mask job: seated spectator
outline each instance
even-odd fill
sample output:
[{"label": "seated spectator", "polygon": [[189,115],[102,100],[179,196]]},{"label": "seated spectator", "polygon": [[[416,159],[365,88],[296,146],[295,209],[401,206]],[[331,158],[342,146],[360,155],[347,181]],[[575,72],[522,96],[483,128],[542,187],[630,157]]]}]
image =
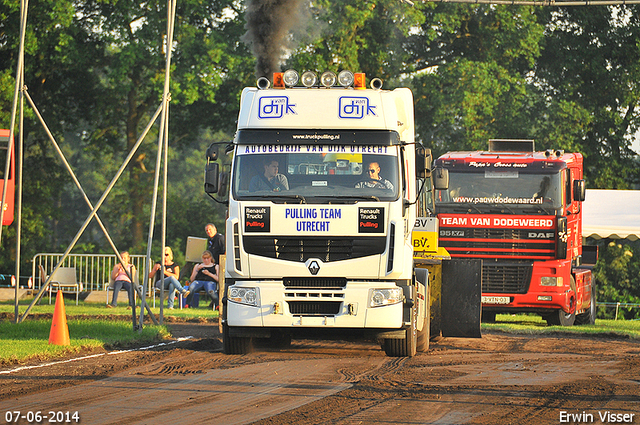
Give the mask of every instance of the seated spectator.
[{"label": "seated spectator", "polygon": [[135,273],[135,266],[129,263],[130,257],[127,251],[120,252],[123,262],[115,265],[111,273],[111,278],[113,279],[114,283],[113,295],[111,303],[106,306],[110,308],[117,307],[117,300],[120,290],[123,289],[128,292],[129,304],[128,308],[130,309],[134,304],[133,288],[131,278]]},{"label": "seated spectator", "polygon": [[[174,258],[172,250],[170,247],[165,247],[164,258],[164,278],[162,281],[164,285],[164,290],[168,292],[168,308],[173,310],[175,301],[175,292],[178,291],[184,296],[188,295],[188,290],[181,285],[178,280],[180,268],[173,260]],[[157,262],[149,275],[149,278],[155,278],[155,287],[159,289],[161,288],[161,278],[160,276],[162,267],[159,261]]]},{"label": "seated spectator", "polygon": [[207,250],[203,252],[202,257],[203,262],[194,266],[191,276],[191,283],[188,288],[189,293],[194,293],[204,288],[213,301],[212,307],[215,308],[218,303],[217,285],[219,269],[218,265],[213,262],[213,258],[210,251]]}]

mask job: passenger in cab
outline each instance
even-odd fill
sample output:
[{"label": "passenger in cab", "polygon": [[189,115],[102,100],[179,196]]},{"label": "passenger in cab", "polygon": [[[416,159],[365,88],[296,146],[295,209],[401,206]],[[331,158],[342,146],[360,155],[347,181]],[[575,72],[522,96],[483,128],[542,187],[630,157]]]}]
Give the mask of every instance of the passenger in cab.
[{"label": "passenger in cab", "polygon": [[367,179],[356,183],[355,188],[364,188],[385,189],[392,190],[394,189],[393,184],[389,181],[381,177],[380,174],[381,168],[378,162],[370,162],[367,166],[365,171],[367,174]]}]

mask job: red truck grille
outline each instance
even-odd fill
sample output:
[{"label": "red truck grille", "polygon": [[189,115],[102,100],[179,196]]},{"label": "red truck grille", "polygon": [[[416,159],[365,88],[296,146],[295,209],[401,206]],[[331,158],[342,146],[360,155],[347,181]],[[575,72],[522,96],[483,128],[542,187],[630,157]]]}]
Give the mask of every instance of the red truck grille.
[{"label": "red truck grille", "polygon": [[484,260],[482,270],[482,293],[497,293],[524,294],[528,292],[533,268],[533,263],[524,261],[510,262],[502,262],[498,261]]},{"label": "red truck grille", "polygon": [[448,249],[451,255],[455,257],[478,258],[519,258],[548,260],[555,258],[555,239],[529,237],[542,233],[537,229],[456,228],[440,227],[440,244]]}]

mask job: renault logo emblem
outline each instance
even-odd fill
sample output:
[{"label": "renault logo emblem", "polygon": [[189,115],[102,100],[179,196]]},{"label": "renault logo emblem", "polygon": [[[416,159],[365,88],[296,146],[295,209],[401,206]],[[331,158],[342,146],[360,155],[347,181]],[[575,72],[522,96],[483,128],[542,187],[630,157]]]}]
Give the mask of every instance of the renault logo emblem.
[{"label": "renault logo emblem", "polygon": [[317,261],[313,260],[308,266],[308,269],[312,275],[317,275],[320,269],[320,267]]}]

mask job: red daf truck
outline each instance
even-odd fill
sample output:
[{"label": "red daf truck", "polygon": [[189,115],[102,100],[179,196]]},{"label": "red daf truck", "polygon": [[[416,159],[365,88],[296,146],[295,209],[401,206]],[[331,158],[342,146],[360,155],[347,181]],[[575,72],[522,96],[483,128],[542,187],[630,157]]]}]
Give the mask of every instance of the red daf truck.
[{"label": "red daf truck", "polygon": [[489,151],[461,152],[448,152],[436,161],[436,178],[448,180],[448,189],[436,191],[436,210],[439,221],[440,244],[448,250],[452,258],[482,259],[482,312],[484,321],[494,321],[497,312],[530,312],[539,314],[551,325],[591,324],[595,322],[596,287],[591,268],[597,259],[597,247],[583,246],[581,234],[582,224],[582,203],[585,197],[585,184],[583,178],[583,159],[580,153],[566,153],[562,150],[535,152],[533,140],[501,140],[489,140]]}]

